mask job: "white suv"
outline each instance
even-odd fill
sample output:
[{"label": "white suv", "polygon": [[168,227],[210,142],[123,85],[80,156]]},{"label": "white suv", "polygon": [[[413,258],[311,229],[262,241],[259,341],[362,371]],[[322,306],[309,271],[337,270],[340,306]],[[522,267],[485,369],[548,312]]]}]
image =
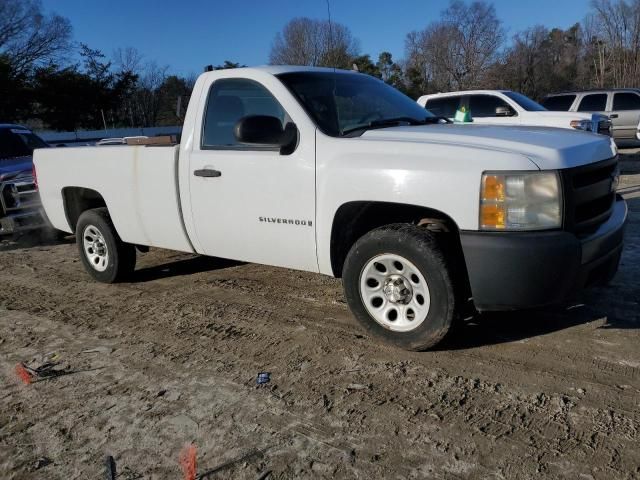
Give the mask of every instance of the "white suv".
[{"label": "white suv", "polygon": [[511,125],[542,126],[577,129],[610,135],[611,123],[606,115],[575,112],[567,112],[549,111],[541,105],[522,94],[506,90],[474,90],[433,94],[420,97],[417,102],[435,115],[453,119],[457,110],[463,106],[470,112],[474,123],[483,124]]},{"label": "white suv", "polygon": [[549,95],[542,100],[545,108],[558,112],[563,111],[572,113],[577,112],[601,113],[606,114],[612,121],[612,135],[617,140],[633,140],[636,135],[636,127],[640,118],[640,89],[630,88],[614,89],[592,90],[584,92],[567,92]]}]

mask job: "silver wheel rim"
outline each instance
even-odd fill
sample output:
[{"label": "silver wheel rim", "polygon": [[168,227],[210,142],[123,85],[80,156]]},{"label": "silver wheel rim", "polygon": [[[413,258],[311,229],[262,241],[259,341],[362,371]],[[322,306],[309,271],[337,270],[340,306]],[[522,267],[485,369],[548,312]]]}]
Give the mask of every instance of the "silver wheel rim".
[{"label": "silver wheel rim", "polygon": [[99,229],[93,225],[87,225],[84,230],[83,235],[83,242],[84,252],[87,259],[92,268],[99,272],[105,271],[108,267],[109,255],[106,243],[103,235]]},{"label": "silver wheel rim", "polygon": [[430,307],[430,294],[426,279],[415,265],[403,257],[393,254],[382,254],[370,259],[361,272],[359,284],[361,298],[369,314],[377,323],[390,330],[400,332],[405,332],[413,330],[420,326],[426,318]]}]

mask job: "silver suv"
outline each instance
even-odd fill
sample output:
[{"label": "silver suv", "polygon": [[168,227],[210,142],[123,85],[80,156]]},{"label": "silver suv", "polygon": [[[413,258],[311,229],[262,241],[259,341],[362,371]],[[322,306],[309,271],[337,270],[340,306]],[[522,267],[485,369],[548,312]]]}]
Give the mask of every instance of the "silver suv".
[{"label": "silver suv", "polygon": [[540,103],[550,111],[564,111],[598,113],[606,114],[612,121],[612,136],[617,140],[636,140],[636,134],[640,118],[640,89],[630,88],[623,89],[607,89],[578,92],[566,92],[548,95]]}]

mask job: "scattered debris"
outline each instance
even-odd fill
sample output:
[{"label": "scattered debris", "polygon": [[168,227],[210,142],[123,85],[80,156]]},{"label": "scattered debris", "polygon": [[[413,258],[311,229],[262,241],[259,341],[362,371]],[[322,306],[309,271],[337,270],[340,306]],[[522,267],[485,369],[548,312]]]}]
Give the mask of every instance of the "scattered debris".
[{"label": "scattered debris", "polygon": [[80,353],[104,353],[108,354],[112,353],[114,349],[109,347],[100,346],[98,347],[92,348],[90,349],[84,350]]},{"label": "scattered debris", "polygon": [[195,445],[191,444],[186,444],[181,451],[179,455],[179,462],[182,468],[183,472],[183,480],[196,480],[196,449]]},{"label": "scattered debris", "polygon": [[36,461],[34,465],[34,470],[38,470],[52,463],[52,460],[46,457],[39,457]]},{"label": "scattered debris", "polygon": [[325,394],[322,395],[323,406],[326,412],[330,412],[332,410],[333,406],[333,401]]},{"label": "scattered debris", "polygon": [[16,373],[25,384],[30,384],[36,378],[45,379],[72,373],[67,367],[60,368],[56,368],[61,364],[59,355],[55,352],[51,352],[46,354],[42,355],[40,359],[34,359],[28,363],[21,362],[15,366]]},{"label": "scattered debris", "polygon": [[270,382],[270,373],[268,372],[259,372],[257,376],[256,383],[259,385],[265,384],[269,382]]},{"label": "scattered debris", "polygon": [[20,363],[15,366],[16,373],[21,380],[26,384],[30,384],[32,380],[32,376],[26,368],[22,363]]},{"label": "scattered debris", "polygon": [[114,459],[112,455],[107,455],[105,459],[105,480],[115,480],[117,475],[116,468],[116,464]]},{"label": "scattered debris", "polygon": [[353,383],[355,384],[350,384],[347,386],[347,390],[352,391],[360,391],[369,389],[369,385],[359,384],[357,384]]},{"label": "scattered debris", "polygon": [[265,472],[261,473],[257,479],[258,480],[266,480],[271,474],[271,470],[266,470]]}]

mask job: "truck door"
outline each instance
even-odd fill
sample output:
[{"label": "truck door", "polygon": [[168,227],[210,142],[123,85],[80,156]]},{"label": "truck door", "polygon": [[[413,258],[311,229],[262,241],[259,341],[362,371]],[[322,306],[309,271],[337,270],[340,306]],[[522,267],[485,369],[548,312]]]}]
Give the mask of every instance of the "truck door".
[{"label": "truck door", "polygon": [[[293,153],[281,154],[279,148],[241,144],[237,142],[233,132],[234,126],[243,117],[253,115],[268,115],[277,117],[285,125],[289,122],[295,122],[283,105],[262,83],[248,78],[223,78],[214,81],[207,91],[203,91],[204,112],[202,116],[202,131],[194,135],[195,141],[189,157],[189,174],[191,229],[195,231],[194,245],[199,253],[207,255],[318,272],[315,239],[315,129],[300,121],[298,145]],[[294,111],[293,97],[284,98]],[[296,103],[297,113],[300,119],[300,107]]]},{"label": "truck door", "polygon": [[639,120],[640,120],[640,96],[634,92],[616,92],[613,96],[612,112],[607,112],[612,120],[613,131],[616,138],[635,139]]}]

